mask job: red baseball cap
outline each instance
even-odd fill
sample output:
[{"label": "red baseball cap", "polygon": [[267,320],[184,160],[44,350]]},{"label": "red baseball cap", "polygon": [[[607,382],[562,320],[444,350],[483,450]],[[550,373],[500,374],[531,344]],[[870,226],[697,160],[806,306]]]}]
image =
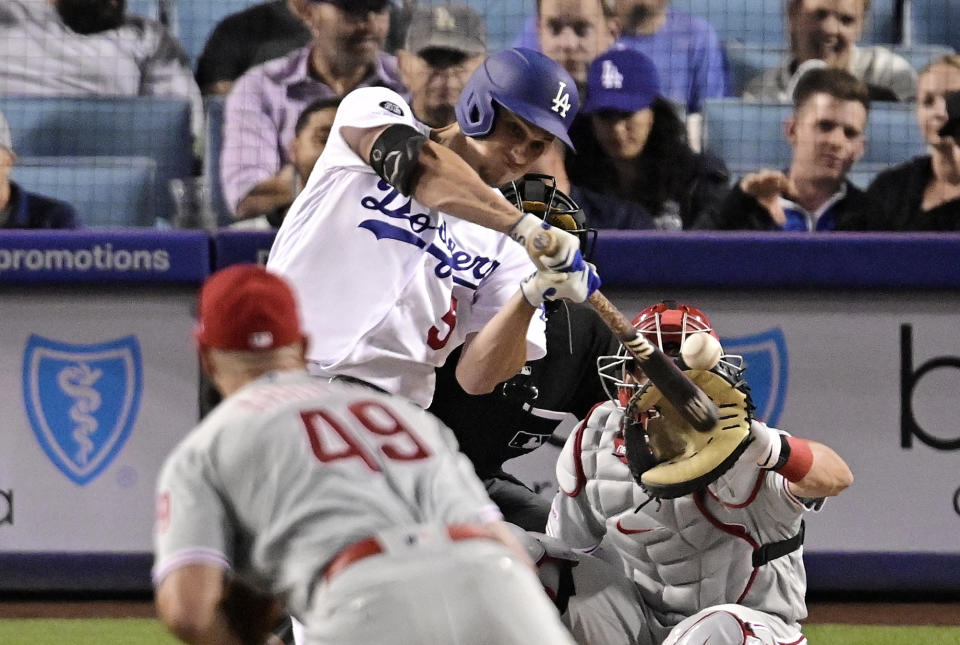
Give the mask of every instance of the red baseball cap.
[{"label": "red baseball cap", "polygon": [[283,278],[256,264],[238,264],[218,271],[208,278],[199,294],[199,321],[194,333],[197,343],[202,347],[227,350],[264,351],[293,344],[305,339],[300,325],[295,297],[291,288]]}]

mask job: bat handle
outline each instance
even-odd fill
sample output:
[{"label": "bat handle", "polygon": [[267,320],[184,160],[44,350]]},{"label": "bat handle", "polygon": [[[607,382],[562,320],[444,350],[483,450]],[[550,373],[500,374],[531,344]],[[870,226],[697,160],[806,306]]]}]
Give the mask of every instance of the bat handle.
[{"label": "bat handle", "polygon": [[528,254],[540,270],[546,270],[546,267],[538,260],[542,256],[550,256],[556,253],[558,244],[554,232],[549,229],[541,229],[528,240],[527,247]]}]

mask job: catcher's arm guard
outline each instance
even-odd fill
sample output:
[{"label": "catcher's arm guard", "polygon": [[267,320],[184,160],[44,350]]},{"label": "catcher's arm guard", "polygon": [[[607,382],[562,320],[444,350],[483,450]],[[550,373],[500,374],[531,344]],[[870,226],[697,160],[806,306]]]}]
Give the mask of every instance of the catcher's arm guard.
[{"label": "catcher's arm guard", "polygon": [[711,398],[719,410],[719,420],[708,432],[699,431],[686,422],[655,385],[648,383],[634,394],[625,411],[629,419],[643,419],[643,424],[632,424],[625,429],[625,433],[642,433],[645,429],[645,437],[627,437],[628,458],[631,462],[640,461],[640,455],[630,453],[641,450],[644,443],[658,465],[638,470],[634,474],[641,486],[653,497],[671,499],[692,493],[715,481],[733,465],[751,441],[750,429],[753,407],[745,382],[740,379],[741,370],[721,362],[711,370],[688,370],[684,373]]}]

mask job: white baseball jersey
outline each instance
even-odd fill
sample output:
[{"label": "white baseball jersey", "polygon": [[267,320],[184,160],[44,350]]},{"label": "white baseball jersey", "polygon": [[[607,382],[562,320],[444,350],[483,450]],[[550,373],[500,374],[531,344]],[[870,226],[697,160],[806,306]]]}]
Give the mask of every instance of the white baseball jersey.
[{"label": "white baseball jersey", "polygon": [[304,617],[311,587],[321,570],[344,547],[379,532],[397,527],[490,521],[501,518],[466,458],[458,452],[453,433],[428,413],[404,400],[381,395],[365,387],[327,383],[298,370],[269,373],[230,396],[178,445],[165,462],[158,483],[154,578],[156,585],[172,570],[193,563],[229,567],[258,587],[288,597],[288,608],[295,617]]},{"label": "white baseball jersey", "polygon": [[[270,252],[267,268],[288,278],[297,293],[309,341],[308,356],[325,373],[353,376],[409,398],[425,408],[433,400],[434,370],[470,333],[479,331],[517,291],[521,280],[536,269],[523,248],[501,233],[428,208],[403,195],[378,176],[366,161],[353,152],[340,133],[343,127],[373,128],[390,124],[407,124],[427,134],[429,129],[415,120],[409,107],[398,94],[384,87],[360,88],[347,95],[339,107],[328,142],[305,187],[287,213]],[[543,316],[535,316],[528,329],[528,360],[543,357],[546,347]]]},{"label": "white baseball jersey", "polygon": [[568,438],[557,464],[557,476],[560,489],[554,499],[546,532],[583,551],[594,550],[605,537],[621,557],[628,574],[633,576],[649,610],[650,628],[658,643],[675,624],[713,605],[733,604],[761,612],[769,618],[764,626],[785,642],[801,637],[798,621],[806,617],[805,595],[806,583],[801,548],[754,568],[752,557],[758,546],[791,538],[799,532],[806,505],[789,491],[786,478],[776,473],[759,469],[753,443],[727,473],[701,493],[675,499],[651,500],[630,474],[620,427],[623,411],[611,402],[598,405]]}]

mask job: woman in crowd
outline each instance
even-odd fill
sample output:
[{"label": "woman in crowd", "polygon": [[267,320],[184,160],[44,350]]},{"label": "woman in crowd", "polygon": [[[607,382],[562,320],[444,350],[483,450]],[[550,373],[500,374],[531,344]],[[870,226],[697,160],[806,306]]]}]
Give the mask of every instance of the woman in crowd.
[{"label": "woman in crowd", "polygon": [[[692,151],[687,142],[685,125],[670,102],[661,95],[657,72],[651,60],[640,52],[628,49],[612,49],[595,59],[589,68],[585,107],[581,111],[589,117],[591,128],[584,128],[586,135],[574,140],[578,154],[567,156],[567,169],[572,183],[586,189],[632,201],[641,205],[660,229],[688,229],[717,209],[728,189],[728,171],[721,160]],[[606,221],[602,212],[593,214],[592,224],[598,228],[643,228],[624,221]]]},{"label": "woman in crowd", "polygon": [[863,230],[925,231],[960,231],[960,134],[960,94],[947,95],[960,92],[960,55],[953,54],[936,59],[923,70],[918,79],[916,111],[920,127],[927,144],[928,154],[914,158],[879,174],[868,187],[867,193],[871,206]]}]

